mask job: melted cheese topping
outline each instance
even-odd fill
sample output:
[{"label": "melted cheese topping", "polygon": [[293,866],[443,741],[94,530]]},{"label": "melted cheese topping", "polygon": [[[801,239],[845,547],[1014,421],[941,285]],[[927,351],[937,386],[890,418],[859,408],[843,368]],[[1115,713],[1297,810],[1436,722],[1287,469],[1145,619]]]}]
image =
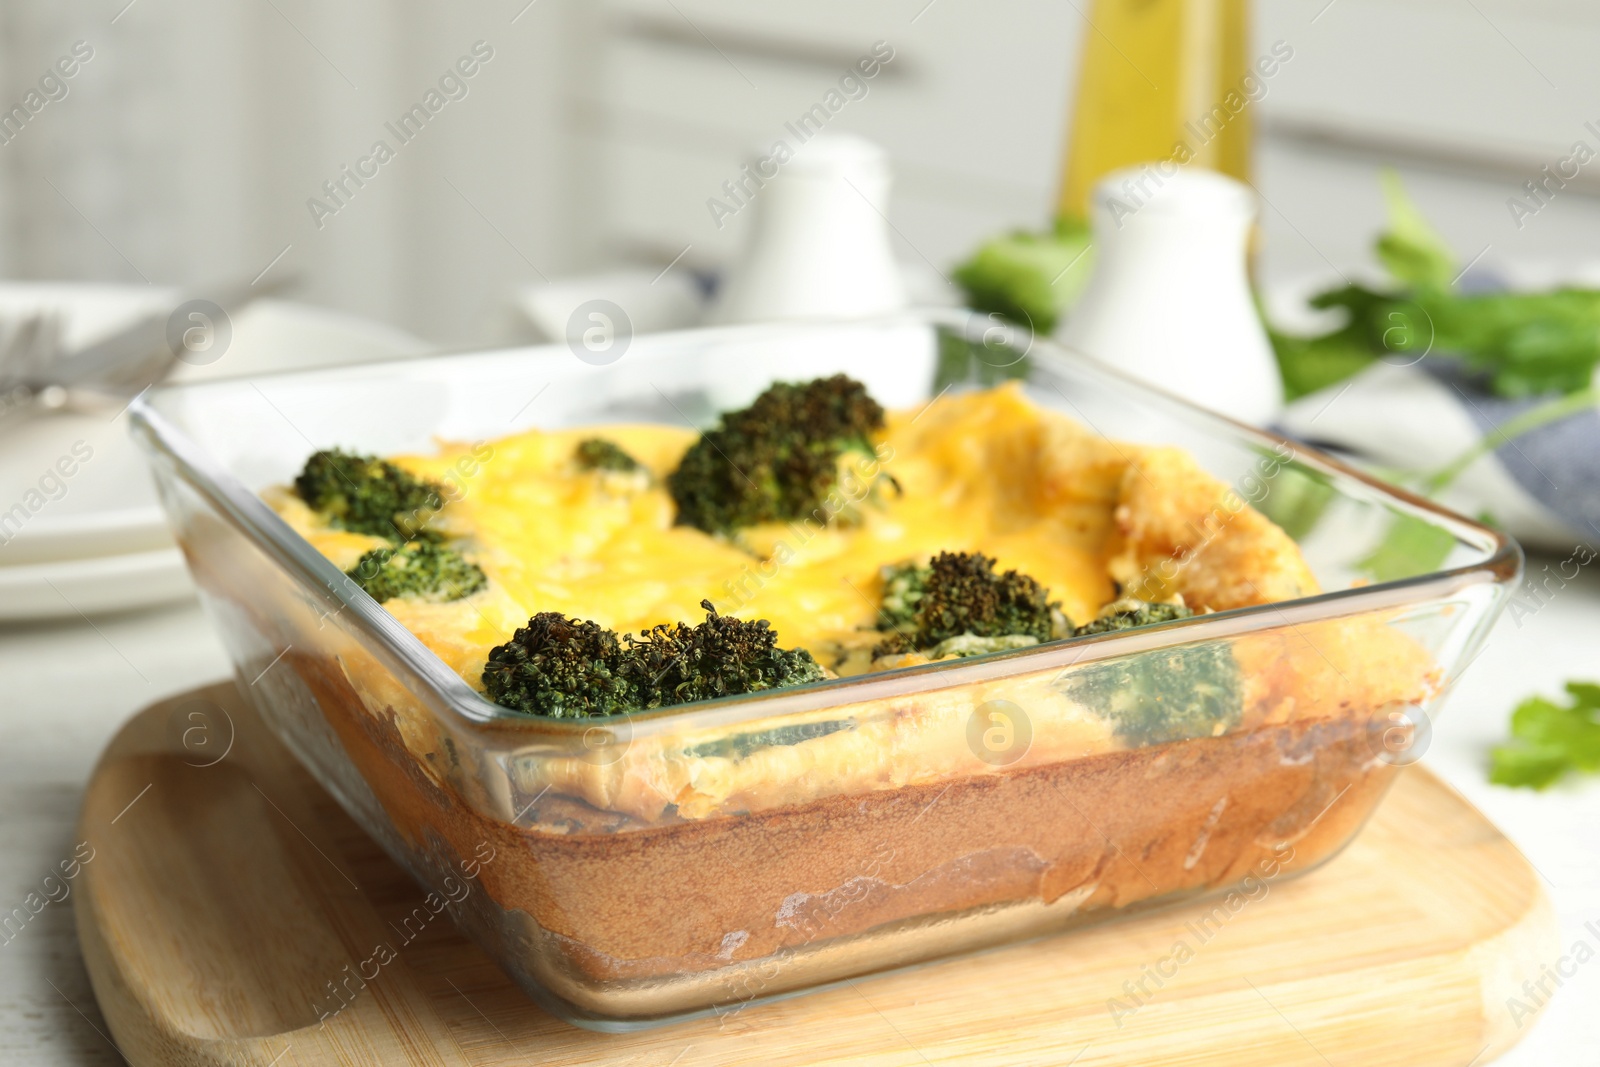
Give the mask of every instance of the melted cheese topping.
[{"label": "melted cheese topping", "polygon": [[[1124,587],[1156,600],[1175,593],[1200,612],[1313,595],[1320,589],[1292,539],[1180,451],[1115,443],[1033,404],[1013,385],[936,400],[922,410],[890,413],[874,459],[848,474],[826,509],[838,519],[758,527],[729,540],[680,525],[662,482],[697,435],[673,426],[624,426],[524,433],[476,446],[443,443],[437,455],[394,457],[394,463],[445,486],[451,499],[437,524],[488,574],[489,587],[465,600],[440,605],[393,599],[384,606],[475,688],[489,652],[539,611],[558,611],[624,631],[703,618],[700,600],[710,598],[721,613],[770,620],[783,647],[802,646],[842,674],[868,669],[882,587],[881,566],[944,551],[981,551],[1040,580],[1072,621],[1087,622]],[[639,819],[704,818],[1007,769],[982,759],[972,740],[973,718],[996,706],[1025,709],[1033,739],[1013,767],[1037,765],[1125,747],[1104,718],[1068,698],[1053,671],[809,712],[804,722],[848,727],[801,741],[718,755],[729,730],[686,718],[679,730],[634,740],[610,763],[541,748],[512,756],[507,767],[523,796],[548,790]],[[1243,728],[1304,717],[1364,715],[1389,700],[1419,700],[1437,686],[1432,661],[1421,647],[1372,616],[1253,633],[1231,642],[1243,676]],[[287,522],[343,569],[385,541],[327,528],[292,492],[277,489],[266,496]],[[598,435],[614,441],[648,467],[649,477],[579,470],[572,458],[577,442]],[[410,706],[387,675],[351,678],[373,708]],[[735,724],[734,734],[799,724],[787,719]],[[438,749],[423,729],[411,743],[422,758]]]},{"label": "melted cheese topping", "polygon": [[[873,645],[883,565],[948,551],[981,551],[1041,581],[1073,621],[1088,621],[1116,594],[1107,570],[1117,488],[1129,453],[1028,402],[1018,389],[1009,387],[942,400],[925,410],[891,413],[878,444],[879,467],[900,489],[881,479],[857,500],[841,497],[844,521],[779,524],[749,529],[736,542],[681,525],[662,482],[697,436],[690,429],[651,425],[521,433],[483,446],[445,445],[436,456],[395,456],[393,463],[459,491],[445,509],[447,528],[468,535],[460,547],[489,575],[489,589],[464,601],[437,605],[392,599],[384,605],[467,681],[479,689],[486,655],[538,611],[558,611],[624,632],[705,617],[699,601],[710,598],[720,613],[770,621],[783,647],[805,646],[825,665],[839,666],[843,651]],[[348,568],[380,539],[326,528],[290,493],[268,497],[284,518],[336,564]],[[650,481],[577,469],[571,459],[578,440],[599,435],[614,441],[650,469]],[[866,490],[865,478],[845,483]]]}]

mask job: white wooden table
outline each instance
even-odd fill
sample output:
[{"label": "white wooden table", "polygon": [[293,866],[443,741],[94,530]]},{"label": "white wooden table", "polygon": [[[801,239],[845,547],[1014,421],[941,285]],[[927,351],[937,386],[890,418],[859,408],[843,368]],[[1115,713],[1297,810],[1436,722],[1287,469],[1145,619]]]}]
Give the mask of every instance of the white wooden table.
[{"label": "white wooden table", "polygon": [[[228,675],[227,659],[198,607],[191,605],[149,613],[68,623],[0,628],[0,915],[17,907],[71,851],[81,789],[100,750],[123,720],[150,701]],[[1526,1041],[1499,1062],[1519,1067],[1597,1067],[1600,1063],[1600,810],[1600,781],[1568,784],[1543,794],[1492,787],[1485,780],[1486,749],[1504,735],[1509,708],[1524,695],[1539,690],[1555,696],[1562,681],[1576,675],[1600,680],[1600,569],[1599,563],[1520,626],[1503,617],[1486,650],[1460,683],[1443,720],[1437,725],[1426,761],[1501,825],[1545,876],[1563,923],[1563,946],[1569,953],[1580,940],[1596,953],[1532,1019]],[[0,945],[0,1065],[82,1066],[120,1063],[96,1006],[77,951],[69,900],[45,907],[12,941]]]}]

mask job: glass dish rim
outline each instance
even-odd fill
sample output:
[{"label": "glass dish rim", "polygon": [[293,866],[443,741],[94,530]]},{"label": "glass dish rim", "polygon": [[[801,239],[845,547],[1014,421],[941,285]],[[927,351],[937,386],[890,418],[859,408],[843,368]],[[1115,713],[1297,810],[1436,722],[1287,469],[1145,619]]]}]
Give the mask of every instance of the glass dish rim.
[{"label": "glass dish rim", "polygon": [[[129,407],[130,432],[148,450],[171,461],[179,477],[300,585],[337,603],[340,615],[348,611],[364,634],[409,671],[435,701],[449,708],[463,729],[481,731],[515,730],[519,736],[590,740],[596,728],[633,739],[684,728],[708,728],[865,703],[884,698],[937,691],[1181,645],[1420,602],[1490,580],[1509,580],[1521,571],[1524,553],[1512,537],[1354,468],[1320,450],[1243,423],[1144,382],[1047,338],[1016,327],[1012,335],[1027,342],[1025,356],[1061,365],[1068,376],[1088,376],[1121,391],[1184,412],[1191,423],[1212,423],[1250,444],[1290,447],[1294,461],[1334,478],[1353,481],[1371,496],[1403,512],[1420,514],[1488,555],[1481,560],[1424,574],[1285,601],[1223,611],[1157,625],[1047,643],[1028,648],[830,680],[784,690],[773,690],[595,719],[545,719],[501,707],[478,692],[383,607],[350,583],[344,574],[154,406],[156,397],[258,381],[349,378],[442,363],[459,356],[536,358],[567,351],[562,342],[434,355],[409,359],[162,386],[138,395]],[[710,338],[725,341],[849,329],[905,327],[954,328],[973,341],[995,327],[992,319],[980,312],[935,308],[869,318],[720,326],[642,336],[690,349]]]}]

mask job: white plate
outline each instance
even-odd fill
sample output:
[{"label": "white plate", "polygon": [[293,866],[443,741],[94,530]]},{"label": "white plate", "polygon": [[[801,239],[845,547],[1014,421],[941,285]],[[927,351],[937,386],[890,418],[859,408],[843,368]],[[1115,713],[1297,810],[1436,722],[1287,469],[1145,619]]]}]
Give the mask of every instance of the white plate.
[{"label": "white plate", "polygon": [[[515,296],[516,305],[525,314],[542,341],[554,342],[580,338],[591,325],[589,318],[575,318],[575,314],[583,304],[596,300],[608,301],[623,309],[628,321],[625,327],[630,335],[689,328],[699,324],[704,315],[704,297],[692,276],[686,271],[621,270],[592,275],[566,278],[525,286]],[[623,324],[611,324],[621,330]]]},{"label": "white plate", "polygon": [[10,621],[85,616],[181,600],[194,594],[181,551],[173,546],[152,551],[85,559],[0,567],[0,620]]},{"label": "white plate", "polygon": [[66,414],[32,420],[0,431],[0,571],[20,565],[126,553],[172,546],[143,458],[128,435],[125,416],[114,420],[86,415]]},{"label": "white plate", "polygon": [[[54,574],[40,566],[105,559],[103,580],[111,585],[103,596],[90,596],[79,606],[84,612],[135,606],[140,589],[169,600],[166,590],[187,588],[173,583],[171,572],[160,582],[152,553],[165,548],[169,563],[177,557],[143,459],[127,433],[126,417],[67,414],[38,419],[0,431],[0,618],[33,617],[31,603],[44,615],[73,614],[44,579]],[[219,359],[205,366],[180,365],[171,377],[176,382],[410,357],[431,351],[430,346],[409,334],[345,314],[293,303],[263,301],[246,307],[231,324],[232,341]],[[46,307],[63,313],[67,345],[76,346],[93,341],[151,311],[171,305],[176,291],[142,286],[0,283],[0,318]]]}]

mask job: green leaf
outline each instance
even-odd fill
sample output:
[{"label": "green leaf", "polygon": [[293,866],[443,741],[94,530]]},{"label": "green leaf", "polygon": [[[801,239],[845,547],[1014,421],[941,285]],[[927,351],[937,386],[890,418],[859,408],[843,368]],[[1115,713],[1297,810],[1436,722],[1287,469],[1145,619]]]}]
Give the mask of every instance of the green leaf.
[{"label": "green leaf", "polygon": [[1040,334],[1050,334],[1064,312],[1074,303],[1088,280],[1093,259],[1090,230],[1082,223],[1060,221],[1050,233],[1012,232],[989,240],[951,273],[954,280],[964,289],[969,306],[976,310],[997,313]]},{"label": "green leaf", "polygon": [[1576,705],[1586,708],[1600,710],[1600,683],[1568,681],[1565,687],[1568,694],[1573,698]]},{"label": "green leaf", "polygon": [[1404,189],[1396,172],[1386,169],[1381,176],[1383,190],[1389,213],[1389,230],[1379,238],[1376,249],[1378,257],[1390,274],[1400,281],[1414,287],[1447,290],[1452,286],[1458,270],[1454,255],[1441,237],[1424,218]]},{"label": "green leaf", "polygon": [[1542,790],[1558,780],[1570,767],[1560,750],[1543,749],[1515,746],[1497,746],[1491,753],[1490,783],[1514,787],[1524,787]]},{"label": "green leaf", "polygon": [[1269,329],[1268,334],[1273,347],[1285,391],[1286,400],[1292,401],[1348,379],[1371,365],[1376,357],[1370,347],[1358,338],[1352,338],[1341,332],[1315,338],[1302,338],[1281,334]]},{"label": "green leaf", "polygon": [[1386,533],[1372,553],[1357,564],[1357,568],[1379,582],[1395,580],[1438,570],[1455,544],[1455,537],[1448,530],[1409,514],[1395,513]]},{"label": "green leaf", "polygon": [[1382,179],[1390,216],[1388,229],[1376,241],[1376,254],[1401,288],[1389,293],[1351,283],[1325,292],[1310,300],[1312,308],[1345,310],[1348,319],[1337,330],[1311,339],[1271,335],[1290,400],[1340,381],[1387,353],[1435,353],[1461,357],[1470,368],[1485,373],[1494,392],[1507,398],[1578,392],[1591,386],[1600,358],[1600,290],[1569,287],[1545,292],[1462,295],[1454,287],[1457,259],[1407,195],[1394,172],[1385,172]]},{"label": "green leaf", "polygon": [[1443,292],[1418,296],[1418,303],[1429,319],[1430,339],[1435,351],[1461,355],[1473,367],[1491,374],[1493,391],[1506,396],[1529,396],[1552,392],[1571,392],[1588,387],[1600,358],[1600,291],[1569,288],[1547,292],[1482,294],[1468,297]]},{"label": "green leaf", "polygon": [[1389,304],[1396,299],[1396,294],[1377,291],[1361,285],[1349,284],[1342,287],[1326,291],[1310,299],[1309,306],[1319,310],[1339,309],[1346,312],[1346,321],[1336,335],[1346,337],[1353,343],[1358,343],[1371,351],[1383,350],[1385,328],[1383,313]]},{"label": "green leaf", "polygon": [[1511,734],[1513,738],[1534,743],[1562,744],[1568,729],[1569,713],[1567,709],[1542,697],[1535,696],[1524,700],[1514,709],[1510,725]]},{"label": "green leaf", "polygon": [[1596,713],[1600,711],[1600,683],[1571,681],[1565,685],[1572,702],[1565,706],[1540,696],[1533,696],[1519,703],[1513,712],[1510,724],[1511,741],[1492,750],[1490,780],[1497,784],[1543,789],[1571,770],[1591,773],[1600,772],[1600,721],[1596,721]]}]

